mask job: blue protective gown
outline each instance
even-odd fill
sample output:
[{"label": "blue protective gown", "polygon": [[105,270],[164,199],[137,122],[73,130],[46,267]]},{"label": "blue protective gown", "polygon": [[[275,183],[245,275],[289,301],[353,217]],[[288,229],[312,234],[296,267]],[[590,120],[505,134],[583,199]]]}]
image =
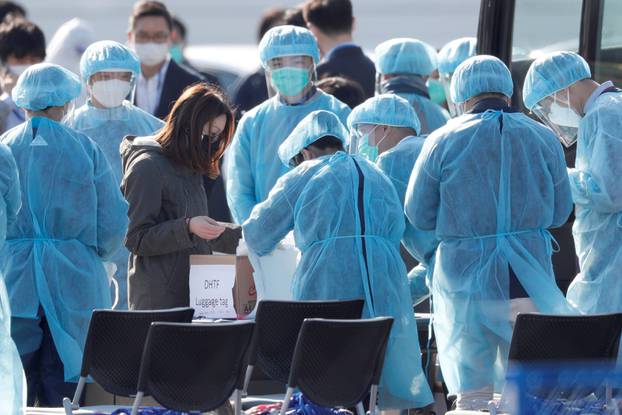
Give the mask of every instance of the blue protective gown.
[{"label": "blue protective gown", "polygon": [[573,228],[573,232],[581,271],[569,287],[567,298],[585,314],[622,312],[622,137],[621,133],[622,115],[622,92],[609,92],[601,95],[587,111],[579,126],[575,169],[570,170],[570,183],[576,208],[576,218]]},{"label": "blue protective gown", "polygon": [[398,93],[396,94],[409,101],[413,106],[421,123],[421,134],[428,134],[445,125],[450,117],[447,111],[426,97],[413,93]]},{"label": "blue protective gown", "polygon": [[437,338],[441,368],[450,393],[454,394],[478,389],[495,384],[495,360],[506,361],[512,330],[509,319],[509,266],[514,271],[520,283],[540,312],[553,314],[574,312],[556,285],[551,264],[551,236],[546,229],[562,226],[573,208],[563,152],[559,143],[551,131],[522,114],[503,112],[500,107],[476,114],[467,114],[453,120],[427,138],[410,180],[406,196],[405,213],[417,229],[434,231],[440,242],[436,253],[432,284],[432,295],[434,299],[434,328]]},{"label": "blue protective gown", "polygon": [[350,111],[348,107],[335,98],[318,90],[315,96],[302,105],[285,105],[277,95],[244,114],[237,128],[228,156],[227,185],[227,199],[234,221],[241,224],[248,218],[254,206],[265,200],[278,178],[289,170],[278,157],[278,149],[299,122],[307,115],[316,110],[326,110],[335,113],[345,126]]},{"label": "blue protective gown", "polygon": [[[0,407],[5,414],[18,414],[25,403],[25,397],[23,393],[24,381],[24,373],[20,357],[15,344],[11,336],[11,313],[4,279],[0,273]],[[11,151],[7,146],[0,144],[0,250],[2,249],[6,236],[7,225],[13,223],[21,206],[21,196],[17,166]]]},{"label": "blue protective gown", "polygon": [[[90,137],[100,147],[111,167],[117,186],[120,186],[122,175],[121,157],[119,147],[122,140],[126,135],[141,136],[151,136],[165,124],[159,119],[126,101],[121,106],[109,109],[103,109],[97,108],[87,103],[76,110],[71,118],[66,121],[66,125]],[[119,286],[117,309],[127,309],[127,277],[129,252],[123,247],[115,253],[112,259],[116,266],[114,277]]]},{"label": "blue protective gown", "polygon": [[[429,286],[431,274],[426,278],[428,266],[433,257],[437,245],[437,241],[434,232],[417,230],[407,219],[405,229],[402,239],[402,242],[407,251],[421,264],[409,272],[409,283],[413,302],[418,303],[430,294],[425,280],[427,279]],[[419,136],[411,136],[403,139],[396,146],[380,155],[376,164],[390,180],[396,190],[402,206],[404,204],[407,187],[413,168],[425,141],[425,137]]]},{"label": "blue protective gown", "polygon": [[301,252],[301,259],[293,280],[292,288],[294,300],[342,300],[360,298],[365,299],[364,317],[391,316],[395,319],[388,346],[381,383],[379,404],[381,408],[412,408],[424,406],[432,402],[432,396],[422,369],[416,323],[413,314],[405,268],[399,253],[399,243],[404,231],[403,213],[398,197],[387,179],[373,164],[359,157],[339,152],[332,156],[325,156],[302,164],[279,179],[266,201],[257,205],[242,228],[249,248],[261,255],[269,254],[288,232],[293,229],[296,243]]},{"label": "blue protective gown", "polygon": [[93,308],[109,308],[111,304],[109,284],[102,261],[110,258],[121,245],[127,226],[127,204],[123,198],[104,154],[94,142],[86,136],[49,119],[36,117],[5,133],[0,140],[12,149],[20,174],[23,205],[16,221],[8,228],[6,243],[0,255],[0,270],[4,275],[10,299],[14,325],[18,322],[22,327],[13,332],[34,333],[24,337],[14,336],[20,355],[35,351],[40,347],[41,333],[37,336],[39,307],[42,308],[64,367],[65,381],[75,380],[79,374],[84,343]]}]

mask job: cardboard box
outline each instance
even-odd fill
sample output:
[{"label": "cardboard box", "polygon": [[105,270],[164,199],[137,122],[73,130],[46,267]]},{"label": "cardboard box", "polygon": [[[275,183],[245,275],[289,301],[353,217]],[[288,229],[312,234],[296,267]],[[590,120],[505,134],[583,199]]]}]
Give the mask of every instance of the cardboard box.
[{"label": "cardboard box", "polygon": [[[219,255],[191,255],[190,260],[190,306],[195,308],[195,317],[212,318],[232,318],[231,312],[228,301],[232,299],[236,317],[240,319],[251,313],[256,305],[257,297],[253,274],[254,270],[247,256]],[[213,288],[213,292],[208,294],[208,287]],[[228,286],[232,287],[229,297]],[[219,304],[213,307],[214,302]],[[229,276],[230,272],[236,274]],[[203,309],[200,313],[198,309]]]}]

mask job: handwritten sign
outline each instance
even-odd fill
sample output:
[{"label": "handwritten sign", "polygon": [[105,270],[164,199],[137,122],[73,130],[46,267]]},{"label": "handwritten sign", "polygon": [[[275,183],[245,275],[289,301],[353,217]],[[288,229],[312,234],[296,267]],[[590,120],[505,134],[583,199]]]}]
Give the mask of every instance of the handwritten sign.
[{"label": "handwritten sign", "polygon": [[191,257],[191,262],[189,279],[190,299],[190,306],[195,309],[194,319],[207,318],[211,319],[226,318],[236,318],[236,313],[233,296],[233,289],[235,282],[236,269],[235,266],[235,257],[225,256],[216,256],[212,257],[202,256],[198,259]]}]

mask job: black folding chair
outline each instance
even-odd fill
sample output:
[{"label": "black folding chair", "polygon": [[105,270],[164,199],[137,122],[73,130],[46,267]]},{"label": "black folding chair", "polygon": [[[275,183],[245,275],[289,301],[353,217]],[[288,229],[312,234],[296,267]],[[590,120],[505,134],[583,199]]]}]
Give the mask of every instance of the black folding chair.
[{"label": "black folding chair", "polygon": [[384,361],[384,357],[392,324],[393,318],[381,317],[362,320],[340,320],[306,319],[300,332],[294,354],[285,398],[281,410],[281,415],[285,415],[293,392],[298,389],[313,403],[326,407],[356,407],[359,415],[365,415],[362,402],[370,392],[369,413],[376,414],[376,396]]},{"label": "black folding chair", "polygon": [[509,351],[509,361],[522,363],[537,361],[565,361],[612,360],[616,358],[618,350],[622,328],[622,313],[594,315],[563,316],[559,315],[546,315],[534,313],[525,313],[517,316]]},{"label": "black folding chair", "polygon": [[256,326],[249,353],[249,362],[244,385],[244,393],[246,393],[255,366],[259,366],[270,379],[286,384],[289,377],[292,358],[301,326],[306,318],[345,319],[359,319],[362,313],[364,300],[336,301],[266,301],[259,302],[255,320]]},{"label": "black folding chair", "polygon": [[90,322],[85,345],[79,382],[72,401],[65,397],[63,401],[63,406],[68,413],[79,408],[79,402],[85,386],[87,377],[91,376],[107,393],[128,397],[135,394],[142,354],[149,329],[151,324],[156,321],[173,322],[191,322],[194,312],[193,308],[175,308],[160,310],[138,311],[94,310]]},{"label": "black folding chair", "polygon": [[205,412],[217,409],[233,395],[235,415],[239,415],[241,404],[241,392],[248,349],[251,339],[255,322],[239,322],[202,324],[152,323],[144,349],[138,384],[138,389],[132,410],[132,415],[136,415],[143,397],[149,395],[166,408],[179,411],[198,411]]},{"label": "black folding chair", "polygon": [[[518,314],[511,341],[508,362],[509,367],[534,363],[547,365],[558,363],[564,366],[564,370],[570,370],[568,363],[576,362],[581,363],[615,363],[622,331],[622,313],[594,315],[546,315],[535,313]],[[554,384],[549,387],[540,387],[533,391],[537,396],[549,399],[553,397],[566,399],[571,396],[586,395],[592,392],[591,388],[577,387],[559,387]],[[498,403],[490,403],[489,408],[491,414],[495,414],[505,403],[502,396],[502,401]],[[611,389],[606,387],[607,400],[611,397]]]}]

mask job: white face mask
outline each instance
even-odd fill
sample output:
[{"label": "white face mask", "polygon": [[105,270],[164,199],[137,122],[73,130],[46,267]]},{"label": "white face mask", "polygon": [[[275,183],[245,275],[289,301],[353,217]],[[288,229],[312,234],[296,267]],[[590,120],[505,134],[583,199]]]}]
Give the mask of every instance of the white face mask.
[{"label": "white face mask", "polygon": [[91,89],[94,98],[102,105],[107,108],[119,107],[129,94],[131,90],[131,82],[117,79],[113,79],[111,80],[97,81],[92,84]]},{"label": "white face mask", "polygon": [[15,75],[17,77],[18,77],[27,69],[32,65],[24,64],[22,65],[7,65],[7,67],[8,71]]},{"label": "white face mask", "polygon": [[138,56],[142,64],[149,66],[154,66],[162,62],[166,59],[169,49],[169,42],[159,43],[150,42],[148,43],[134,43],[133,48]]},{"label": "white face mask", "polygon": [[581,117],[574,111],[570,108],[565,106],[560,105],[556,102],[553,102],[550,107],[549,118],[551,122],[560,126],[565,127],[578,128],[581,120]]}]

